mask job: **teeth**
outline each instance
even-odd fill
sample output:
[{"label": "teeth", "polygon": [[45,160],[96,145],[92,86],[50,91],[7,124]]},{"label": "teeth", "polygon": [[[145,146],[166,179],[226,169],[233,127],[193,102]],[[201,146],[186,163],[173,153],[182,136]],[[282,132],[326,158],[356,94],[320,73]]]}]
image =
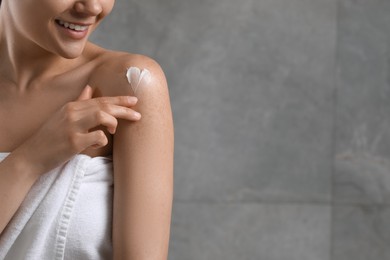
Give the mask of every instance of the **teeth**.
[{"label": "teeth", "polygon": [[88,26],[83,26],[70,23],[62,21],[63,20],[58,20],[58,23],[64,27],[67,28],[69,28],[76,31],[84,31],[88,29]]}]

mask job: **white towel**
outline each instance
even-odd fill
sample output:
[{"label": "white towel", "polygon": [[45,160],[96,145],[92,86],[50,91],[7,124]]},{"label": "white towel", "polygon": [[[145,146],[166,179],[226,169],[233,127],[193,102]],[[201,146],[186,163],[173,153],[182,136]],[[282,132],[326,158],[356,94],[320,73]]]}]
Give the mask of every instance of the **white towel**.
[{"label": "white towel", "polygon": [[[77,155],[63,165],[41,176],[33,186],[17,212],[4,231],[0,238],[0,259],[9,260],[60,260],[64,259],[75,260],[81,259],[85,260],[112,259],[112,243],[111,239],[112,229],[112,200],[113,190],[112,159],[104,157],[98,157],[92,158],[86,155]],[[8,154],[0,152],[0,160],[4,159]]]}]

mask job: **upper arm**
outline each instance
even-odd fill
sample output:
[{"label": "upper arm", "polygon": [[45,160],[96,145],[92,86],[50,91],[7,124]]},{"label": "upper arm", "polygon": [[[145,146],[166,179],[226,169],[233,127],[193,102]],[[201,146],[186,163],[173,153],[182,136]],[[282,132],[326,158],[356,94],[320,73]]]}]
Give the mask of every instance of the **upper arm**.
[{"label": "upper arm", "polygon": [[[113,238],[115,259],[166,259],[167,255],[169,237],[173,190],[173,127],[172,116],[166,79],[159,65],[150,59],[137,64],[140,69],[147,68],[151,74],[150,80],[144,84],[140,85],[137,91],[138,102],[134,109],[142,114],[141,121],[133,122],[120,120],[114,138],[113,152],[114,168],[114,203]],[[117,82],[123,94],[134,94],[129,86],[127,79],[123,76],[123,82]]]}]

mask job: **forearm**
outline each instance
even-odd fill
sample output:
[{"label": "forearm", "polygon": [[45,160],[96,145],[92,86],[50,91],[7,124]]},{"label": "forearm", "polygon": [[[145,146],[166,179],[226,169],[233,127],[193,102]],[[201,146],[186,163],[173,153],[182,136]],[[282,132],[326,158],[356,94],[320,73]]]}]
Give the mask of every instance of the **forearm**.
[{"label": "forearm", "polygon": [[21,204],[34,183],[40,175],[37,171],[30,166],[26,161],[22,159],[20,155],[15,152],[7,156],[0,164],[0,227],[0,234],[1,234]]}]

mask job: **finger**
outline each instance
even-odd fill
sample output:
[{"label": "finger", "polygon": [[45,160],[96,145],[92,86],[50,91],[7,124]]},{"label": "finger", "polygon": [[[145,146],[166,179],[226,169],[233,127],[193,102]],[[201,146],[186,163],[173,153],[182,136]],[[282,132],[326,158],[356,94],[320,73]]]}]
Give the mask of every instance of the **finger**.
[{"label": "finger", "polygon": [[[111,134],[115,134],[118,123],[118,119],[122,119],[130,121],[137,121],[142,117],[139,113],[127,107],[106,104],[100,107],[96,106],[88,106],[83,109],[77,109],[77,117],[73,116],[74,119],[72,121],[81,133],[87,133],[89,130],[99,126],[104,126]],[[82,105],[82,103],[78,103],[78,105]],[[69,111],[74,111],[74,108]]]},{"label": "finger", "polygon": [[88,84],[83,90],[80,95],[77,99],[77,101],[87,100],[92,98],[92,89]]},{"label": "finger", "polygon": [[117,119],[122,119],[132,121],[136,121],[141,119],[141,114],[138,112],[130,108],[122,106],[107,104],[101,107],[101,110],[109,114]]},{"label": "finger", "polygon": [[82,135],[81,141],[83,146],[85,150],[86,149],[89,147],[95,148],[95,149],[103,147],[108,144],[108,140],[103,130],[97,130]]},{"label": "finger", "polygon": [[110,114],[116,118],[118,119],[122,119],[130,121],[137,121],[141,119],[141,114],[138,112],[132,109],[126,107],[114,106],[113,105],[114,109],[109,112],[111,112]]},{"label": "finger", "polygon": [[138,100],[136,97],[132,96],[116,96],[114,97],[100,97],[92,99],[93,102],[100,106],[103,106],[107,104],[130,107],[136,105],[136,104]]},{"label": "finger", "polygon": [[106,112],[101,110],[99,110],[85,116],[82,120],[79,121],[80,125],[79,125],[81,130],[85,132],[86,132],[95,127],[101,126],[105,126],[110,133],[113,134],[115,133],[118,123],[117,119],[113,116]]},{"label": "finger", "polygon": [[85,121],[86,125],[85,124],[86,129],[90,129],[94,127],[102,125],[106,127],[111,134],[115,134],[118,123],[118,119],[123,119],[129,121],[137,121],[141,119],[141,114],[131,109],[122,106],[108,105],[102,110],[96,111],[94,116],[87,117]]},{"label": "finger", "polygon": [[89,110],[91,109],[96,110],[94,109],[107,110],[104,108],[110,105],[116,105],[126,107],[130,107],[135,106],[138,100],[136,97],[130,96],[116,96],[114,97],[101,97],[93,98],[89,100],[83,102],[79,102],[78,101],[77,106],[79,110]]},{"label": "finger", "polygon": [[[113,122],[114,119],[122,119],[132,121],[137,121],[141,119],[141,114],[134,110],[130,108],[123,106],[117,105],[113,105],[108,103],[104,103],[97,106],[90,106],[87,108],[83,109],[82,116],[81,116],[84,120],[85,123],[81,125],[89,129],[102,124],[110,128],[113,125],[108,125],[107,123]],[[107,117],[110,116],[111,118]]]}]

